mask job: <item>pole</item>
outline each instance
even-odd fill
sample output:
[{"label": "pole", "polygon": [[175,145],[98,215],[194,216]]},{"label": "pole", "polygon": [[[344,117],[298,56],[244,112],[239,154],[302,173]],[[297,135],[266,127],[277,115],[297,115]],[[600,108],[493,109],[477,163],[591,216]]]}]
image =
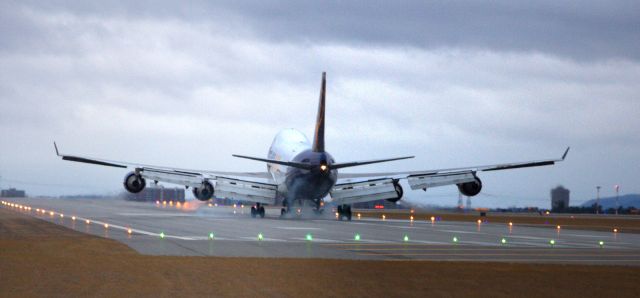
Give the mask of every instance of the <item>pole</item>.
[{"label": "pole", "polygon": [[596,186],[597,190],[597,194],[595,210],[596,214],[599,214],[599,209],[600,203],[599,205],[600,197],[600,190],[601,186]]},{"label": "pole", "polygon": [[618,215],[619,203],[619,190],[620,186],[619,185],[615,185],[616,197],[616,207],[615,214]]}]

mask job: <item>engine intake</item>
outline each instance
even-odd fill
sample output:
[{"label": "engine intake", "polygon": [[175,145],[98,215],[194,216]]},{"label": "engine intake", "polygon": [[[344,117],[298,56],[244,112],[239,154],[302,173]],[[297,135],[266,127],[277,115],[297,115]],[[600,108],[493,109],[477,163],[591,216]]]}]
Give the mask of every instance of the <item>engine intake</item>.
[{"label": "engine intake", "polygon": [[131,172],[126,175],[123,183],[126,190],[131,193],[138,193],[142,191],[146,186],[146,182],[144,178],[143,178],[139,175],[133,172]]},{"label": "engine intake", "polygon": [[395,203],[399,201],[403,196],[403,189],[398,180],[393,180],[393,183],[397,197],[395,198],[387,199],[387,201]]},{"label": "engine intake", "polygon": [[214,191],[213,185],[209,182],[208,181],[204,181],[202,185],[199,187],[194,187],[193,189],[193,193],[196,198],[201,201],[206,201],[212,198]]},{"label": "engine intake", "polygon": [[468,182],[459,184],[457,184],[459,190],[463,195],[471,197],[471,196],[475,196],[479,194],[482,188],[482,184],[481,180],[477,177],[475,177],[475,181]]}]

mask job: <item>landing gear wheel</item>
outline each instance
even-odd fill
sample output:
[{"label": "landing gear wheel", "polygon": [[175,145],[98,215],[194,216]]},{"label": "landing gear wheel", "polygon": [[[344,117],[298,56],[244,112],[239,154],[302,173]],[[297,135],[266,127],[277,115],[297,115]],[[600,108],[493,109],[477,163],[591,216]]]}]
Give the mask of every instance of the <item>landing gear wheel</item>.
[{"label": "landing gear wheel", "polygon": [[265,216],[265,210],[263,206],[260,206],[258,210],[259,216],[262,218],[266,217]]},{"label": "landing gear wheel", "polygon": [[337,208],[338,215],[338,219],[341,221],[344,219],[342,218],[346,218],[346,220],[351,221],[352,215],[351,210],[351,206],[349,205],[343,204],[345,205],[339,205]]},{"label": "landing gear wheel", "polygon": [[257,211],[255,207],[253,205],[251,208],[251,217],[254,218],[256,217],[257,213]]}]

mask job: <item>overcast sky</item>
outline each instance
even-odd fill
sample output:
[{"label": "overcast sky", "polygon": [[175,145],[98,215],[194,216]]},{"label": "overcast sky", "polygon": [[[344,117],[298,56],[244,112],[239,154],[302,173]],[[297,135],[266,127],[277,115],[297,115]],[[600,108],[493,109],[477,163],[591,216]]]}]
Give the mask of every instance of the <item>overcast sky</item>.
[{"label": "overcast sky", "polygon": [[[50,1],[46,5],[28,1],[1,1],[0,10],[0,186],[25,188],[31,195],[118,193],[125,170],[60,161],[54,154],[52,140],[56,140],[63,153],[186,168],[249,171],[265,171],[265,164],[231,158],[231,153],[265,156],[275,133],[291,126],[310,136],[314,123],[321,73],[327,70],[327,149],[339,162],[415,154],[415,159],[352,169],[366,172],[434,169],[559,157],[567,146],[573,147],[566,162],[550,167],[483,173],[484,193],[473,199],[474,206],[549,206],[549,190],[560,183],[571,190],[572,205],[594,197],[596,184],[603,186],[603,196],[613,195],[613,184],[620,184],[622,193],[640,193],[640,1],[546,1],[438,2],[416,1],[316,1],[287,3],[282,1],[230,1],[234,4],[203,2],[123,1]],[[454,205],[458,199],[456,187],[408,192],[409,200],[431,204]]]}]

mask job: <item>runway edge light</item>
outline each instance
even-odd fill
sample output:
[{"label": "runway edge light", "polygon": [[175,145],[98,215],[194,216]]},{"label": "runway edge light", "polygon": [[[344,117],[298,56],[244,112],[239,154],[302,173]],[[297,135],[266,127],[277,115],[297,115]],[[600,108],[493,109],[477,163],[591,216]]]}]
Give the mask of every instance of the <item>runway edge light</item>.
[{"label": "runway edge light", "polygon": [[209,235],[209,239],[213,240],[215,236],[213,232],[210,232]]},{"label": "runway edge light", "polygon": [[355,242],[356,241],[360,241],[361,237],[360,234],[356,233],[354,237]]}]

